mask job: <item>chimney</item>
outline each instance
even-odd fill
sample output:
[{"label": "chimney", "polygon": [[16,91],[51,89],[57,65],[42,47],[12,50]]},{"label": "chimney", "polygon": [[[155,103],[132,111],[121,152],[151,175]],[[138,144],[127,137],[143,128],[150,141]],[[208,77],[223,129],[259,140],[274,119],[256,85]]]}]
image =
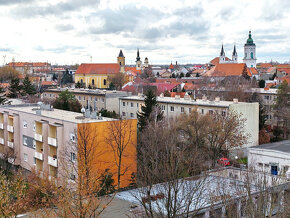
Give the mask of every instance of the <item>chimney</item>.
[{"label": "chimney", "polygon": [[234,98],[233,101],[236,105],[238,102],[238,98]]},{"label": "chimney", "polygon": [[216,102],[220,102],[220,97],[216,97],[215,100]]}]

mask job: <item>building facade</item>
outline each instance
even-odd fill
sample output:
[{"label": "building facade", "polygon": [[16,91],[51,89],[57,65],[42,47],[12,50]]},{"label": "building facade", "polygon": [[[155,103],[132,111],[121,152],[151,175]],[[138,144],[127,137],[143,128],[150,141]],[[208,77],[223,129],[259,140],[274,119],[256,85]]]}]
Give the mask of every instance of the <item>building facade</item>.
[{"label": "building facade", "polygon": [[[109,133],[107,130],[111,122],[120,122],[109,118],[99,117],[94,113],[88,114],[87,112],[84,114],[54,109],[47,105],[25,104],[27,105],[21,105],[0,107],[0,150],[2,157],[9,153],[8,161],[29,171],[34,169],[42,175],[47,173],[50,178],[60,178],[67,167],[62,165],[64,159],[68,158],[73,162],[77,161],[77,149],[71,149],[73,145],[78,146],[79,142],[78,135],[83,129],[88,127],[93,130],[87,133],[93,138],[96,145],[96,152],[101,154],[96,159],[95,167],[99,174],[108,168],[113,174],[115,182],[117,177],[116,173],[117,171],[116,165],[112,162],[114,155],[106,143],[104,139]],[[122,182],[123,187],[129,184],[129,180],[131,177],[131,173],[136,172],[136,142],[137,138],[136,133],[137,123],[136,119],[131,121],[132,134],[131,137],[132,141],[129,145],[128,150],[125,151],[127,156],[123,162],[128,168]],[[77,176],[72,173],[71,180]]]},{"label": "building facade", "polygon": [[117,114],[119,111],[119,98],[122,97],[130,96],[131,94],[130,92],[118,91],[91,89],[77,89],[58,88],[54,89],[48,89],[43,92],[41,96],[42,99],[51,101],[56,99],[58,96],[60,92],[67,90],[71,93],[74,94],[76,99],[81,103],[82,107],[91,109],[93,111],[99,111],[103,109],[105,109],[109,111],[115,111]]},{"label": "building facade", "polygon": [[[185,114],[191,113],[191,111],[196,110],[201,114],[212,114],[216,112],[223,114],[229,111],[233,111],[241,115],[241,118],[245,119],[245,126],[244,130],[245,134],[249,134],[248,143],[244,146],[246,147],[258,145],[259,119],[259,103],[252,103],[238,102],[237,98],[232,101],[220,101],[220,98],[215,98],[215,100],[211,101],[206,98],[193,100],[188,96],[181,98],[177,95],[173,98],[169,97],[157,97],[157,101],[163,113],[166,118],[176,118]],[[136,119],[137,113],[141,111],[141,106],[144,105],[144,96],[132,96],[128,97],[120,97],[120,109],[119,113],[123,118],[130,119]]]}]

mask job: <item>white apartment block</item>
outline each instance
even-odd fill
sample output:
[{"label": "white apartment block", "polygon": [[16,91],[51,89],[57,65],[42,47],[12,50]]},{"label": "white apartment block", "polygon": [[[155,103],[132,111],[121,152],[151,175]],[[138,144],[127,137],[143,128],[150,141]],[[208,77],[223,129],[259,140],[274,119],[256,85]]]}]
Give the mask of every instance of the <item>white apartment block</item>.
[{"label": "white apartment block", "polygon": [[102,109],[106,109],[109,111],[115,111],[117,114],[119,110],[119,97],[129,96],[132,94],[127,92],[122,91],[108,90],[93,89],[89,89],[79,88],[81,89],[73,88],[58,88],[56,89],[48,89],[44,91],[41,96],[43,100],[48,99],[48,100],[52,100],[56,99],[61,91],[63,91],[67,90],[71,93],[75,95],[75,97],[81,104],[84,108],[91,108],[91,110],[98,111]]},{"label": "white apartment block", "polygon": [[[4,106],[0,107],[0,153],[4,154],[8,152],[14,154],[9,160],[10,163],[20,166],[30,172],[33,168],[40,172],[48,172],[49,176],[53,177],[57,177],[59,169],[59,161],[60,151],[66,146],[76,141],[76,137],[75,133],[79,123],[89,123],[110,121],[110,118],[98,117],[86,117],[82,114],[64,110],[52,109],[49,105],[23,104],[24,105]],[[71,154],[71,158],[75,158],[77,154]]]},{"label": "white apartment block", "polygon": [[[157,97],[157,101],[163,113],[166,118],[175,118],[184,114],[189,114],[193,110],[197,110],[201,114],[211,114],[216,112],[221,113],[226,113],[229,111],[233,111],[241,115],[241,118],[245,119],[245,125],[244,132],[249,135],[248,143],[243,147],[246,147],[258,145],[259,121],[259,103],[252,103],[238,102],[237,98],[232,101],[220,101],[220,98],[216,98],[212,101],[206,98],[193,100],[189,96],[185,96],[185,98],[181,98],[177,95],[175,98],[167,97],[163,97],[159,96],[161,97]],[[120,109],[119,113],[123,118],[128,119],[136,119],[137,113],[141,111],[141,106],[144,105],[144,96],[130,96],[128,97],[120,97]]]}]

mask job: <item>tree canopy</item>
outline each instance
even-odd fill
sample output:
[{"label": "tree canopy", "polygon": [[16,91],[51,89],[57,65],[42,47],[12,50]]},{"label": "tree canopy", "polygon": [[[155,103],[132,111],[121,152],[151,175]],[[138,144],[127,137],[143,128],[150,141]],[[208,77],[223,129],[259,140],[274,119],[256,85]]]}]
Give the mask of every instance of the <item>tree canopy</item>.
[{"label": "tree canopy", "polygon": [[29,77],[27,74],[25,78],[23,81],[23,91],[24,93],[22,94],[29,95],[33,95],[37,93],[36,90],[36,89],[29,79]]},{"label": "tree canopy", "polygon": [[65,90],[60,93],[58,98],[52,103],[54,107],[55,108],[69,111],[80,112],[81,110],[81,105],[77,99],[76,99],[74,95],[67,90]]}]

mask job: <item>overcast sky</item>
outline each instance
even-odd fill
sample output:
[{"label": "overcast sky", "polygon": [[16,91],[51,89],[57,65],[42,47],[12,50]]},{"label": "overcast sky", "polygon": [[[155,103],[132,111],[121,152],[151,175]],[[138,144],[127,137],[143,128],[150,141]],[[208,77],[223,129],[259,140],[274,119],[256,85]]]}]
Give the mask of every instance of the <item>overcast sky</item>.
[{"label": "overcast sky", "polygon": [[37,0],[0,0],[0,22],[1,26],[0,43],[0,63],[3,64],[3,56],[6,55],[6,62],[10,62],[14,56],[15,61],[47,61],[53,64],[69,64],[89,62],[92,55],[92,61],[97,63],[108,62],[115,62],[121,48],[126,58],[126,64],[133,64],[136,58],[136,49],[140,47],[140,54],[142,61],[147,56],[151,64],[168,64],[172,61],[182,63],[205,63],[219,55],[221,44],[224,43],[226,55],[231,57],[234,43],[236,44],[240,62],[242,62],[243,54],[243,46],[247,39],[249,30],[252,30],[252,35],[257,47],[257,54],[258,62],[276,60],[282,62],[290,60],[290,0],[164,0]]}]

